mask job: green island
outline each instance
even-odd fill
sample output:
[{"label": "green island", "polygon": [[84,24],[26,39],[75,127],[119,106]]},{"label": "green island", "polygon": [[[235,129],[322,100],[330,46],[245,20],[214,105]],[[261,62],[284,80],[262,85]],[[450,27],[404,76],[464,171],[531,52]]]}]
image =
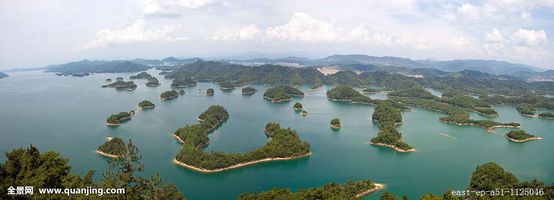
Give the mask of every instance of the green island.
[{"label": "green island", "polygon": [[175,79],[172,81],[171,88],[183,88],[195,86],[197,85],[197,82],[193,79],[189,77],[185,77],[187,78],[181,78]]},{"label": "green island", "polygon": [[226,91],[233,90],[236,86],[236,84],[232,82],[228,81],[223,81],[225,82],[220,83],[220,89]]},{"label": "green island", "polygon": [[168,91],[162,92],[160,95],[160,99],[164,101],[167,100],[175,99],[175,98],[179,97],[179,93],[175,90],[170,90]]},{"label": "green island", "polygon": [[151,109],[155,108],[155,103],[154,105],[151,101],[145,100],[140,102],[139,103],[138,105],[140,109]]},{"label": "green island", "polygon": [[121,81],[125,79],[121,77],[116,77],[116,81]]},{"label": "green island", "polygon": [[545,113],[540,113],[538,116],[541,118],[547,119],[554,120],[554,113],[548,112],[543,112]]},{"label": "green island", "polygon": [[141,72],[135,75],[130,76],[129,79],[148,79],[153,78],[153,76],[146,72]]},{"label": "green island", "polygon": [[[9,152],[5,152],[5,159],[0,164],[0,188],[8,188],[20,184],[37,188],[122,188],[126,191],[124,196],[114,195],[105,196],[101,199],[161,199],[184,200],[183,196],[178,190],[175,184],[170,184],[164,183],[161,176],[157,173],[150,175],[144,172],[144,166],[141,162],[142,157],[138,153],[138,149],[130,140],[127,145],[122,147],[116,144],[119,149],[125,149],[126,153],[116,159],[110,159],[106,161],[105,169],[100,175],[99,179],[94,178],[96,170],[88,170],[84,169],[84,174],[71,171],[77,167],[69,165],[72,164],[68,159],[61,157],[60,153],[54,151],[42,152],[32,145],[27,148],[17,148]],[[82,193],[78,193],[70,195],[63,194],[39,195],[37,190],[32,197],[21,196],[16,199],[53,199],[62,200],[85,199],[97,199],[99,196]],[[0,192],[0,199],[15,199],[13,195],[10,195],[6,192]]]},{"label": "green island", "polygon": [[112,82],[112,79],[110,78],[108,78],[104,81],[107,82]]},{"label": "green island", "polygon": [[181,89],[181,91],[180,89],[178,93],[180,96],[185,95],[186,92],[185,91]]},{"label": "green island", "polygon": [[102,88],[110,87],[111,88],[115,88],[115,89],[120,91],[121,90],[126,90],[131,91],[136,89],[137,87],[137,85],[132,81],[127,81],[117,80],[117,81],[110,84],[104,85],[103,84]]},{"label": "green island", "polygon": [[127,149],[125,144],[122,139],[118,137],[112,137],[114,138],[109,137],[111,138],[107,138],[104,144],[100,145],[96,151],[96,153],[100,154],[100,155],[112,158],[120,158],[124,157],[127,152]]},{"label": "green island", "polygon": [[372,120],[376,121],[379,127],[379,131],[376,137],[375,137],[370,140],[370,144],[374,145],[390,147],[399,152],[413,152],[416,150],[402,140],[402,134],[396,130],[396,126],[402,122],[402,117],[400,111],[396,108],[386,101],[378,103],[372,116]]},{"label": "green island", "polygon": [[538,137],[527,133],[523,130],[512,130],[505,134],[505,138],[513,142],[518,142],[518,143],[530,141],[535,140],[541,140],[542,138],[543,137]]},{"label": "green island", "polygon": [[213,88],[209,88],[208,90],[207,88],[206,95],[208,96],[212,96],[216,93],[215,92]]},{"label": "green island", "polygon": [[331,120],[330,123],[330,127],[333,129],[337,130],[341,128],[341,123],[339,118],[335,118]]},{"label": "green island", "polygon": [[383,184],[374,183],[370,179],[356,182],[350,181],[344,184],[329,183],[317,188],[302,189],[296,192],[292,192],[288,189],[275,188],[269,191],[257,193],[243,193],[236,199],[241,200],[259,200],[282,199],[282,200],[289,199],[299,200],[302,199],[308,200],[317,199],[357,199],[384,188]]},{"label": "green island", "polygon": [[532,105],[524,103],[520,104],[519,103],[516,107],[517,111],[522,114],[527,116],[534,117],[535,115],[536,110]]},{"label": "green island", "polygon": [[303,105],[301,103],[297,102],[293,105],[293,110],[298,111],[302,111],[303,109]]},{"label": "green island", "polygon": [[175,131],[174,137],[181,142],[183,146],[175,158],[174,162],[179,165],[196,171],[208,173],[228,170],[263,162],[301,158],[311,155],[309,144],[300,140],[295,130],[282,128],[276,123],[268,123],[263,131],[270,140],[267,144],[254,150],[244,153],[205,152],[201,149],[209,144],[208,134],[229,118],[229,114],[223,106],[215,105],[209,108],[198,117],[199,123],[180,128]]},{"label": "green island", "polygon": [[264,99],[270,100],[270,101],[274,103],[290,101],[292,100],[292,97],[297,97],[302,98],[304,97],[304,93],[300,90],[294,87],[286,85],[281,85],[276,87],[268,88],[264,93]]},{"label": "green island", "polygon": [[150,77],[152,78],[148,78],[147,81],[146,86],[149,87],[156,87],[160,86],[160,84],[159,80],[155,77]]},{"label": "green island", "polygon": [[328,90],[326,94],[328,99],[332,101],[340,101],[349,102],[353,104],[368,104],[372,105],[376,102],[369,97],[365,96],[351,87],[346,85],[341,85],[336,87],[335,87],[330,90]]},{"label": "green island", "polygon": [[307,116],[308,114],[309,113],[305,110],[303,110],[300,112],[301,116]]},{"label": "green island", "polygon": [[[530,200],[547,200],[554,199],[554,183],[550,185],[545,185],[543,182],[536,179],[529,181],[521,181],[513,174],[505,170],[500,166],[492,161],[478,166],[476,168],[472,173],[470,178],[470,182],[466,190],[459,190],[455,191],[451,190],[445,192],[441,195],[437,195],[430,193],[424,194],[419,200],[466,200],[470,199],[483,200],[517,200],[521,199]],[[481,194],[477,194],[474,192],[466,192],[469,191],[494,191],[498,192],[499,188],[505,191],[530,189],[544,191],[543,195],[534,194],[526,196],[518,195],[495,194],[491,193]],[[398,198],[389,192],[385,192],[380,196],[379,200],[394,200],[407,199],[407,197]]]},{"label": "green island", "polygon": [[249,86],[250,87],[246,87],[242,88],[241,93],[242,91],[242,95],[251,95],[257,92],[258,91],[254,88]]},{"label": "green island", "polygon": [[120,125],[120,124],[129,120],[133,117],[131,116],[134,115],[134,111],[131,111],[127,112],[118,112],[120,113],[110,115],[106,120],[106,125],[115,127]]}]

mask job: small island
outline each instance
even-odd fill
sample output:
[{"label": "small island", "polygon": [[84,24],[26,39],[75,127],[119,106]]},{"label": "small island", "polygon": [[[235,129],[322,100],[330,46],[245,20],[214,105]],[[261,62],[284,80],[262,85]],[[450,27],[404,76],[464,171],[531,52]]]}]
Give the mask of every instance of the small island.
[{"label": "small island", "polygon": [[520,143],[534,140],[538,140],[542,139],[542,137],[538,137],[527,133],[523,130],[512,130],[505,135],[505,139],[506,138],[511,141],[514,142]]},{"label": "small island", "polygon": [[142,101],[138,104],[139,108],[144,110],[147,109],[151,109],[155,108],[155,104],[154,104],[151,102],[147,100],[143,100],[145,101]]},{"label": "small island", "polygon": [[297,102],[293,105],[293,110],[298,111],[302,111],[303,109],[303,105],[301,103]]},{"label": "small island", "polygon": [[179,95],[179,93],[175,90],[168,90],[170,91],[166,91],[160,94],[160,98],[162,101],[174,99],[178,97]]},{"label": "small island", "polygon": [[223,82],[220,85],[220,89],[224,91],[228,91],[232,90],[237,86],[234,83],[227,81]]},{"label": "small island", "polygon": [[190,78],[186,77],[188,78],[182,78],[174,79],[171,85],[171,88],[185,88],[195,86],[197,85],[197,83],[194,79]]},{"label": "small island", "polygon": [[155,77],[150,77],[152,78],[149,78],[146,84],[147,87],[156,87],[160,86],[160,84],[159,80]]},{"label": "small island", "polygon": [[127,148],[125,144],[121,138],[117,137],[112,137],[114,138],[108,137],[110,138],[107,138],[105,143],[99,146],[95,152],[103,156],[109,157],[115,159],[124,157],[127,153]]},{"label": "small island", "polygon": [[104,81],[106,82],[112,82],[112,79],[109,78]]},{"label": "small island", "polygon": [[368,97],[363,95],[349,86],[342,85],[334,88],[330,90],[328,90],[326,94],[328,99],[332,101],[340,101],[349,102],[355,104],[369,104],[371,105],[375,103],[372,99]]},{"label": "small island", "polygon": [[110,115],[106,120],[106,125],[109,126],[116,127],[120,125],[120,124],[129,120],[133,117],[131,116],[134,115],[134,111],[129,111],[131,112],[122,112],[115,114]]},{"label": "small island", "polygon": [[181,95],[179,96],[185,95],[186,92],[183,90],[179,90],[178,94]]},{"label": "small island", "polygon": [[372,116],[372,120],[376,121],[379,127],[379,131],[376,137],[372,138],[369,143],[373,145],[389,147],[399,152],[415,152],[414,148],[406,143],[402,139],[402,135],[396,128],[397,125],[402,123],[402,117],[400,111],[396,108],[392,106],[390,102],[386,101],[378,103]]},{"label": "small island", "polygon": [[335,118],[331,120],[330,125],[331,128],[337,130],[341,128],[341,123],[339,118]]},{"label": "small island", "polygon": [[116,80],[117,81],[121,81],[125,79],[121,77],[117,77]]},{"label": "small island", "polygon": [[212,96],[216,93],[215,92],[213,88],[209,88],[208,90],[207,88],[206,95],[208,96]]},{"label": "small island", "polygon": [[286,189],[276,188],[269,191],[257,193],[245,193],[240,195],[237,199],[240,200],[257,200],[280,199],[357,199],[382,189],[385,188],[383,184],[375,183],[369,180],[363,180],[365,181],[354,182],[350,181],[344,184],[330,183],[318,188],[301,189],[295,192]]},{"label": "small island", "polygon": [[538,115],[541,119],[542,118],[547,119],[554,120],[554,113],[549,112],[545,112]]},{"label": "small island", "polygon": [[103,85],[102,88],[111,87],[109,88],[114,88],[119,91],[124,90],[131,91],[136,89],[137,87],[137,85],[132,81],[127,81],[127,82],[120,80],[117,81],[107,85]]},{"label": "small island", "polygon": [[148,79],[153,78],[153,76],[146,72],[140,72],[139,74],[135,75],[129,77],[129,79]]},{"label": "small island", "polygon": [[308,114],[309,113],[305,110],[303,110],[300,112],[301,116],[307,116]]},{"label": "small island", "polygon": [[290,97],[297,97],[302,98],[304,97],[304,93],[300,90],[294,87],[286,85],[282,85],[280,86],[279,86],[267,89],[264,93],[264,99],[270,100],[271,102],[276,103],[290,101],[293,99]]},{"label": "small island", "polygon": [[257,90],[255,88],[251,87],[246,87],[242,88],[242,95],[251,95],[257,92]]},{"label": "small island", "polygon": [[209,134],[229,118],[229,114],[223,106],[215,105],[210,107],[204,112],[199,115],[198,119],[199,123],[187,126],[177,129],[173,135],[179,141],[184,144],[175,158],[173,163],[197,171],[207,173],[218,172],[242,167],[258,163],[271,161],[295,159],[306,157],[311,155],[309,144],[299,139],[298,134],[293,130],[289,128],[281,128],[277,123],[268,123],[264,129],[264,132],[269,139],[268,144],[248,152],[241,153],[206,152],[203,150],[209,143],[208,133]]}]

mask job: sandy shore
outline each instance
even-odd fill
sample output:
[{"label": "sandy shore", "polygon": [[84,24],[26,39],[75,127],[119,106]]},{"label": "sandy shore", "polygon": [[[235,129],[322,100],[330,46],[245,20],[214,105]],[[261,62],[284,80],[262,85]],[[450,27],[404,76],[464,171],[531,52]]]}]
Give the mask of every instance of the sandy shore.
[{"label": "sandy shore", "polygon": [[341,125],[336,126],[338,125],[330,125],[330,128],[335,129],[336,129],[336,130],[341,128]]},{"label": "sandy shore", "polygon": [[404,150],[392,145],[381,143],[377,143],[369,142],[369,144],[379,146],[383,146],[391,148],[397,151],[398,152],[406,153],[410,152],[414,152],[417,150],[413,148],[412,149]]},{"label": "sandy shore", "polygon": [[360,193],[356,194],[355,198],[356,197],[358,198],[364,196],[365,196],[371,193],[375,192],[384,188],[385,186],[384,184],[374,183],[375,188],[369,189]]},{"label": "sandy shore", "polygon": [[95,150],[96,153],[101,155],[104,156],[116,159],[119,158],[124,157],[124,155],[118,155],[110,154],[97,150]]},{"label": "sandy shore", "polygon": [[540,140],[544,138],[541,137],[533,137],[522,140],[518,140],[511,138],[506,135],[504,135],[505,138],[513,142],[520,143],[521,143],[534,140]]},{"label": "sandy shore", "polygon": [[185,144],[184,143],[184,142],[181,138],[174,134],[171,135],[175,138],[175,139],[181,143]]},{"label": "sandy shore", "polygon": [[106,125],[112,127],[116,127],[120,125],[120,124],[106,123],[105,122]]},{"label": "sandy shore", "polygon": [[306,154],[298,156],[289,157],[281,158],[267,158],[259,160],[247,162],[245,163],[241,163],[227,167],[213,170],[201,168],[186,164],[186,163],[178,161],[179,160],[174,159],[173,162],[178,165],[184,167],[197,171],[205,173],[211,173],[229,170],[242,167],[259,163],[266,162],[284,160],[288,160],[306,157],[311,156],[312,152]]}]

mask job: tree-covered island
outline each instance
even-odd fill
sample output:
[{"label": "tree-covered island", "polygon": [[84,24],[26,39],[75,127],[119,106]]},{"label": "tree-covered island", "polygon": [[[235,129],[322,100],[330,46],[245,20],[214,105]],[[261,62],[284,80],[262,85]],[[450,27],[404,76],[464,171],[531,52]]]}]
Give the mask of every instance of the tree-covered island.
[{"label": "tree-covered island", "polygon": [[187,77],[185,78],[181,78],[175,79],[172,81],[171,88],[183,88],[190,87],[198,85],[197,84],[196,80],[195,80],[191,78]]},{"label": "tree-covered island", "polygon": [[399,152],[413,152],[416,150],[402,140],[402,134],[396,130],[396,126],[402,122],[402,117],[400,111],[396,108],[386,101],[378,103],[376,107],[372,116],[372,120],[376,121],[379,127],[379,131],[376,137],[375,137],[370,140],[370,144],[389,147]]},{"label": "tree-covered island", "polygon": [[204,152],[202,148],[209,144],[208,134],[223,123],[230,116],[223,106],[214,105],[204,112],[198,117],[199,123],[183,127],[176,130],[174,135],[183,145],[176,157],[174,162],[179,165],[193,170],[207,173],[228,170],[267,161],[294,159],[304,157],[311,155],[309,144],[300,140],[297,134],[294,130],[281,128],[277,123],[268,123],[264,131],[267,137],[271,138],[267,144],[254,150],[244,153]]},{"label": "tree-covered island", "polygon": [[507,139],[513,142],[525,142],[533,140],[538,140],[542,139],[542,137],[538,137],[527,133],[523,130],[510,130],[505,136]]},{"label": "tree-covered island", "polygon": [[293,110],[298,111],[302,111],[303,109],[303,105],[301,103],[297,102],[293,105]]},{"label": "tree-covered island", "polygon": [[118,112],[120,113],[110,115],[106,120],[106,125],[115,127],[120,125],[122,123],[127,121],[131,119],[133,114],[134,114],[134,111],[129,111],[131,112]]},{"label": "tree-covered island", "polygon": [[243,89],[242,87],[241,93],[242,91],[242,95],[251,95],[257,92],[257,90],[255,88],[251,87],[244,87]]},{"label": "tree-covered island", "polygon": [[540,113],[538,116],[541,118],[553,120],[554,118],[554,113],[548,112],[542,112],[544,113]]},{"label": "tree-covered island", "polygon": [[110,78],[108,78],[104,81],[107,82],[112,82],[112,79]]},{"label": "tree-covered island", "polygon": [[339,118],[335,118],[331,120],[330,123],[330,127],[333,129],[337,130],[341,128],[341,123]]},{"label": "tree-covered island", "polygon": [[344,199],[355,200],[374,192],[383,189],[385,185],[372,182],[371,180],[366,180],[355,182],[350,181],[344,184],[330,183],[317,188],[302,189],[296,192],[292,192],[288,189],[275,188],[269,191],[257,193],[243,193],[236,199],[241,200],[263,200],[278,199],[282,200],[291,199],[303,199],[307,200],[318,199]]},{"label": "tree-covered island", "polygon": [[112,158],[119,158],[124,157],[127,152],[126,144],[125,144],[121,138],[117,137],[112,137],[114,138],[108,138],[105,142],[105,143],[99,146],[96,151],[98,154]]},{"label": "tree-covered island", "polygon": [[114,88],[119,91],[122,90],[126,90],[131,91],[136,89],[137,87],[137,85],[132,81],[128,81],[116,80],[118,81],[105,85],[103,85],[102,88],[111,87],[109,88]]},{"label": "tree-covered island", "polygon": [[180,89],[178,93],[180,96],[185,95],[186,92],[185,91],[181,89],[181,91]]},{"label": "tree-covered island", "polygon": [[123,81],[125,79],[122,77],[116,77],[116,81]]},{"label": "tree-covered island", "polygon": [[274,87],[267,89],[264,93],[264,99],[270,100],[270,101],[275,103],[282,102],[291,101],[293,96],[294,97],[304,98],[304,93],[300,90],[294,87],[286,85],[281,85],[279,86]]},{"label": "tree-covered island", "polygon": [[370,98],[361,94],[361,93],[353,89],[352,87],[344,85],[340,85],[330,90],[328,90],[326,94],[328,99],[332,101],[342,101],[349,102],[355,104],[374,104],[375,102]]},{"label": "tree-covered island", "polygon": [[215,92],[213,88],[209,88],[208,90],[207,88],[206,95],[208,96],[212,96],[216,93]]},{"label": "tree-covered island", "polygon": [[156,77],[152,77],[148,79],[146,85],[148,87],[156,87],[160,86],[160,82],[159,81]]},{"label": "tree-covered island", "polygon": [[234,89],[236,86],[236,84],[232,82],[228,81],[223,81],[225,82],[220,83],[220,89],[225,91],[229,91]]},{"label": "tree-covered island", "polygon": [[535,115],[536,110],[532,105],[524,103],[520,104],[519,103],[516,107],[517,111],[522,114],[527,116],[534,117]]},{"label": "tree-covered island", "polygon": [[175,99],[175,98],[179,97],[179,93],[175,90],[168,90],[170,91],[166,91],[160,94],[160,99],[164,101],[167,100]]},{"label": "tree-covered island", "polygon": [[140,102],[139,103],[138,105],[140,109],[151,109],[155,108],[155,103],[154,105],[151,101],[145,100]]},{"label": "tree-covered island", "polygon": [[153,76],[146,72],[141,72],[135,75],[130,76],[129,79],[148,79],[153,78]]}]

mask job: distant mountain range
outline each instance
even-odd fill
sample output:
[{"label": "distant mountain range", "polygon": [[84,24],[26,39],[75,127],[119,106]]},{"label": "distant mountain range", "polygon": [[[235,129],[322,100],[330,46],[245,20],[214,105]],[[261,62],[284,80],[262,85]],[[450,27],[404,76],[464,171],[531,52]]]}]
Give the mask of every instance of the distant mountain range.
[{"label": "distant mountain range", "polygon": [[[444,75],[448,72],[464,72],[478,75],[474,72],[479,72],[504,77],[508,79],[517,79],[531,81],[554,81],[554,70],[547,70],[527,65],[493,60],[460,60],[444,61],[422,60],[414,60],[406,58],[385,56],[381,57],[357,54],[349,55],[334,55],[323,58],[315,59],[300,57],[266,58],[244,59],[245,60],[231,59],[221,59],[216,61],[252,66],[268,64],[272,64],[293,67],[330,67],[340,70],[365,71],[385,71],[390,73],[431,75],[436,76]],[[93,61],[85,60],[57,65],[51,65],[46,67],[46,72],[77,73],[100,73],[133,72],[143,71],[155,67],[165,70],[172,70],[181,65],[189,64],[203,60],[200,58],[193,58],[181,59],[173,57],[169,57],[159,60],[151,59],[117,60],[113,61]]]},{"label": "distant mountain range", "polygon": [[4,73],[0,72],[0,79],[3,78],[8,77],[8,75]]}]

